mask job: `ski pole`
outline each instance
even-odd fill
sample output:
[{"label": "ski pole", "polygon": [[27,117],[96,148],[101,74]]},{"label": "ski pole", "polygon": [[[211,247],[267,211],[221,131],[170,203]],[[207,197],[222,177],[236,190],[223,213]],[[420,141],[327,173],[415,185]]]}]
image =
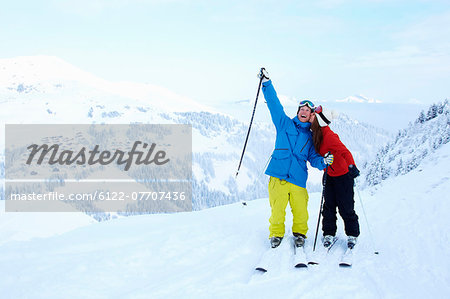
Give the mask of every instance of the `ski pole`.
[{"label": "ski pole", "polygon": [[328,166],[327,164],[325,171],[323,182],[323,187],[321,201],[319,212],[318,220],[316,228],[315,238],[314,242],[313,251],[315,251],[316,244],[317,240],[318,232],[320,221],[322,211],[323,207],[324,197],[325,188],[327,175]]},{"label": "ski pole", "polygon": [[[236,174],[236,179],[238,175],[241,165],[245,151],[247,144],[251,128],[255,112],[259,95],[260,90],[263,78],[265,77],[263,76],[261,76],[259,83],[257,92],[254,106],[253,111],[250,122],[247,134],[244,145],[243,150],[241,155],[239,165]],[[261,73],[262,71],[265,68],[261,68]]]},{"label": "ski pole", "polygon": [[356,183],[355,184],[359,199],[360,199],[361,206],[365,220],[368,230],[372,245],[372,249],[374,250],[374,254],[379,254],[378,250],[377,252],[376,249],[375,244],[372,232],[371,231],[368,221],[365,211],[362,199],[360,193],[359,189]]}]

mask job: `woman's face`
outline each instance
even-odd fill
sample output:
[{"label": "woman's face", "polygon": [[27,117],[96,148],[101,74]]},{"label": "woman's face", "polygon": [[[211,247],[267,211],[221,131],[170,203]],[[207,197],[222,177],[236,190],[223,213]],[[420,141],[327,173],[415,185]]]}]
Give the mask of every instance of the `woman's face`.
[{"label": "woman's face", "polygon": [[311,113],[311,115],[309,121],[310,123],[314,123],[313,122],[315,118],[315,113]]},{"label": "woman's face", "polygon": [[298,119],[302,122],[309,122],[312,113],[310,108],[306,106],[302,106],[299,110],[298,115]]}]

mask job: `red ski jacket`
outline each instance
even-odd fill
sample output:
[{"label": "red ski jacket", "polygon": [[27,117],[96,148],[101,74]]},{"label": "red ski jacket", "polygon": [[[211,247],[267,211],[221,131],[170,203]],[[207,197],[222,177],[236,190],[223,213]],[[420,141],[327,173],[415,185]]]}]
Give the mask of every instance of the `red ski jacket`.
[{"label": "red ski jacket", "polygon": [[355,165],[355,163],[352,155],[345,145],[340,141],[339,136],[330,129],[328,125],[324,127],[321,127],[323,135],[323,141],[320,148],[319,155],[324,156],[328,152],[334,155],[334,160],[332,165],[328,166],[328,174],[334,177],[343,175],[347,173],[349,165]]}]

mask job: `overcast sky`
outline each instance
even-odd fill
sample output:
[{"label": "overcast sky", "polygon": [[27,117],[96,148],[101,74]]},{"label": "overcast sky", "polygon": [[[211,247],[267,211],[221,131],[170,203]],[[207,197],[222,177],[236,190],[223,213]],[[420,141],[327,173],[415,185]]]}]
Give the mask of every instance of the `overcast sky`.
[{"label": "overcast sky", "polygon": [[255,75],[262,65],[267,68],[280,94],[293,97],[326,100],[342,99],[357,94],[385,102],[407,103],[412,102],[431,103],[449,98],[450,92],[450,1],[414,0],[365,0],[277,1],[151,0],[70,0],[26,1],[3,1],[0,10],[0,58],[9,58],[18,56],[47,55],[57,56],[78,67],[108,80],[150,83],[163,86],[198,101],[227,102],[254,98],[257,81]]}]

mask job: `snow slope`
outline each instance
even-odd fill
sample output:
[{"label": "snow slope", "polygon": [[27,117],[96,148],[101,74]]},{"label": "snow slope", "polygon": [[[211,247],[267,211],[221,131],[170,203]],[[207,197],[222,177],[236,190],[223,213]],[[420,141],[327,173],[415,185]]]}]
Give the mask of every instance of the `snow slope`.
[{"label": "snow slope", "polygon": [[77,228],[91,224],[96,222],[93,218],[83,213],[5,213],[5,201],[1,200],[0,203],[0,245],[13,241],[27,241],[34,238],[50,237],[51,236],[64,233]]},{"label": "snow slope", "polygon": [[[223,298],[446,298],[450,295],[450,260],[448,224],[450,169],[442,164],[450,159],[450,144],[445,144],[430,155],[419,167],[404,175],[391,178],[361,192],[365,210],[373,233],[375,248],[371,240],[358,197],[356,208],[359,215],[362,233],[357,246],[353,267],[344,269],[337,266],[339,255],[343,250],[341,244],[318,266],[301,269],[294,269],[289,249],[273,270],[264,275],[255,275],[253,269],[261,255],[269,246],[267,241],[269,208],[267,199],[251,201],[246,205],[236,204],[188,213],[129,217],[93,224],[50,237],[8,242],[0,245],[0,289],[2,298]],[[308,244],[312,243],[321,193],[311,193],[309,209],[310,213]],[[338,236],[344,239],[340,223]],[[288,213],[288,229],[292,220]],[[372,254],[379,250],[379,255]]]}]

